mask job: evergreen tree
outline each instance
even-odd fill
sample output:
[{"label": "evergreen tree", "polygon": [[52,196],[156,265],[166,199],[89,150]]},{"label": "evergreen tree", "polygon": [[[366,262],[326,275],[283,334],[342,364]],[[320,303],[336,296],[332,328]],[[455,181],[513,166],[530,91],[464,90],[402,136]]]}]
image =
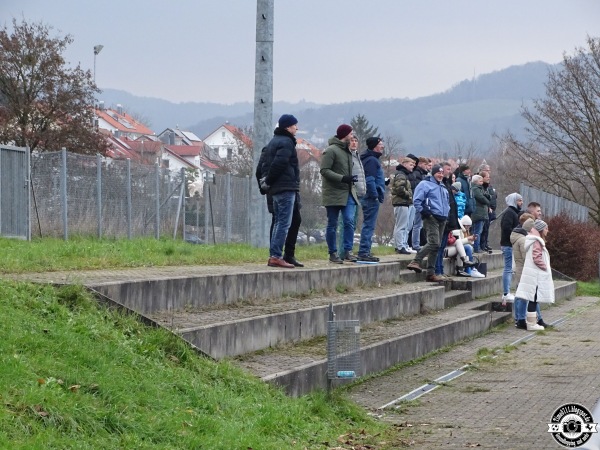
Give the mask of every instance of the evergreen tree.
[{"label": "evergreen tree", "polygon": [[365,115],[358,114],[351,120],[350,124],[359,141],[359,151],[365,150],[366,146],[366,140],[368,137],[377,136],[378,131],[378,127],[371,125]]}]

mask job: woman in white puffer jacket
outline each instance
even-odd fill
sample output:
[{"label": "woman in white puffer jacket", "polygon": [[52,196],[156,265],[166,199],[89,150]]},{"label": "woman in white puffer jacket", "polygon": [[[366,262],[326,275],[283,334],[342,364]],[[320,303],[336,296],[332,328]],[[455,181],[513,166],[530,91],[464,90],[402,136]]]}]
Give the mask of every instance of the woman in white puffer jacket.
[{"label": "woman in white puffer jacket", "polygon": [[456,239],[453,244],[448,243],[445,250],[445,256],[450,257],[458,256],[456,264],[456,268],[457,276],[475,277],[480,278],[485,277],[484,275],[478,272],[472,260],[474,236],[468,234],[472,222],[469,216],[463,216],[459,221],[460,229],[453,230],[451,233]]},{"label": "woman in white puffer jacket", "polygon": [[545,244],[545,239],[549,231],[548,226],[544,221],[538,219],[534,221],[534,226],[525,239],[525,247],[526,255],[522,273],[517,290],[516,297],[523,299],[528,301],[526,317],[527,330],[531,331],[544,330],[544,327],[537,323],[536,303],[554,303],[555,299],[555,294],[551,268],[550,263],[550,257]]}]

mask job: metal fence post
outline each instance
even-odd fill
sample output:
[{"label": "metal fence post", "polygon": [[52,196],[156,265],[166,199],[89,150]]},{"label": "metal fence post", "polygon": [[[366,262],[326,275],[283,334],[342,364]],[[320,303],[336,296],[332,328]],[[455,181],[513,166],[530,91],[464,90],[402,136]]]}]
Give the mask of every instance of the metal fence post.
[{"label": "metal fence post", "polygon": [[208,184],[208,180],[205,180],[204,187],[204,209],[205,221],[204,219],[205,225],[205,237],[204,241],[207,245],[209,241],[209,227],[210,223],[209,221],[210,217],[209,213],[210,203],[210,197],[209,193],[210,187]]},{"label": "metal fence post", "polygon": [[68,240],[68,220],[67,187],[67,155],[66,148],[63,147],[61,151],[61,169],[60,186],[62,206],[63,233],[64,240]]},{"label": "metal fence post", "polygon": [[96,159],[97,163],[97,232],[99,240],[102,236],[102,172],[101,167],[102,159],[100,154],[98,154]]},{"label": "metal fence post", "polygon": [[155,192],[156,196],[155,201],[156,212],[155,217],[155,239],[160,239],[160,168],[158,162],[155,165]]},{"label": "metal fence post", "polygon": [[126,162],[126,169],[127,173],[126,178],[127,178],[126,185],[127,212],[127,233],[128,239],[132,239],[132,203],[131,196],[132,198],[131,177],[131,160],[128,158]]},{"label": "metal fence post", "polygon": [[231,239],[232,217],[232,209],[231,186],[231,173],[227,172],[225,179],[226,183],[225,190],[225,242],[229,244]]}]

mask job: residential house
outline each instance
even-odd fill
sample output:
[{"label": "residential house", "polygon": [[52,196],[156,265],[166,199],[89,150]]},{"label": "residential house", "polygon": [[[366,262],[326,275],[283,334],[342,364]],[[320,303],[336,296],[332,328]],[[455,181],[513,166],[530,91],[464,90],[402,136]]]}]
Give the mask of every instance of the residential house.
[{"label": "residential house", "polygon": [[248,136],[240,129],[226,122],[203,139],[204,143],[216,150],[220,158],[225,161],[232,161],[235,157],[240,155],[245,149],[252,149],[252,139]]},{"label": "residential house", "polygon": [[143,136],[152,136],[155,134],[152,130],[141,123],[124,111],[122,105],[117,104],[116,109],[105,108],[104,102],[100,101],[99,106],[95,109],[96,121],[96,125],[99,130],[106,130],[112,134],[115,138],[127,138],[134,140]]}]

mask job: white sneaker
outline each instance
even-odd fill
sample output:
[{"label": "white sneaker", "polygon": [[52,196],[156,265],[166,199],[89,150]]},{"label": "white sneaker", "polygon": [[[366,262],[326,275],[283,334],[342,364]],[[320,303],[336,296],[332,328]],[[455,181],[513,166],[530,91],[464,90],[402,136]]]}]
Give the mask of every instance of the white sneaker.
[{"label": "white sneaker", "polygon": [[513,302],[515,298],[515,296],[509,293],[502,296],[502,302],[504,303],[509,302]]},{"label": "white sneaker", "polygon": [[406,248],[408,252],[414,254],[418,253],[417,250],[412,249],[409,245],[407,248]]},{"label": "white sneaker", "polygon": [[470,276],[474,278],[485,278],[485,275],[479,272],[477,269],[473,268],[471,270],[471,274]]}]

